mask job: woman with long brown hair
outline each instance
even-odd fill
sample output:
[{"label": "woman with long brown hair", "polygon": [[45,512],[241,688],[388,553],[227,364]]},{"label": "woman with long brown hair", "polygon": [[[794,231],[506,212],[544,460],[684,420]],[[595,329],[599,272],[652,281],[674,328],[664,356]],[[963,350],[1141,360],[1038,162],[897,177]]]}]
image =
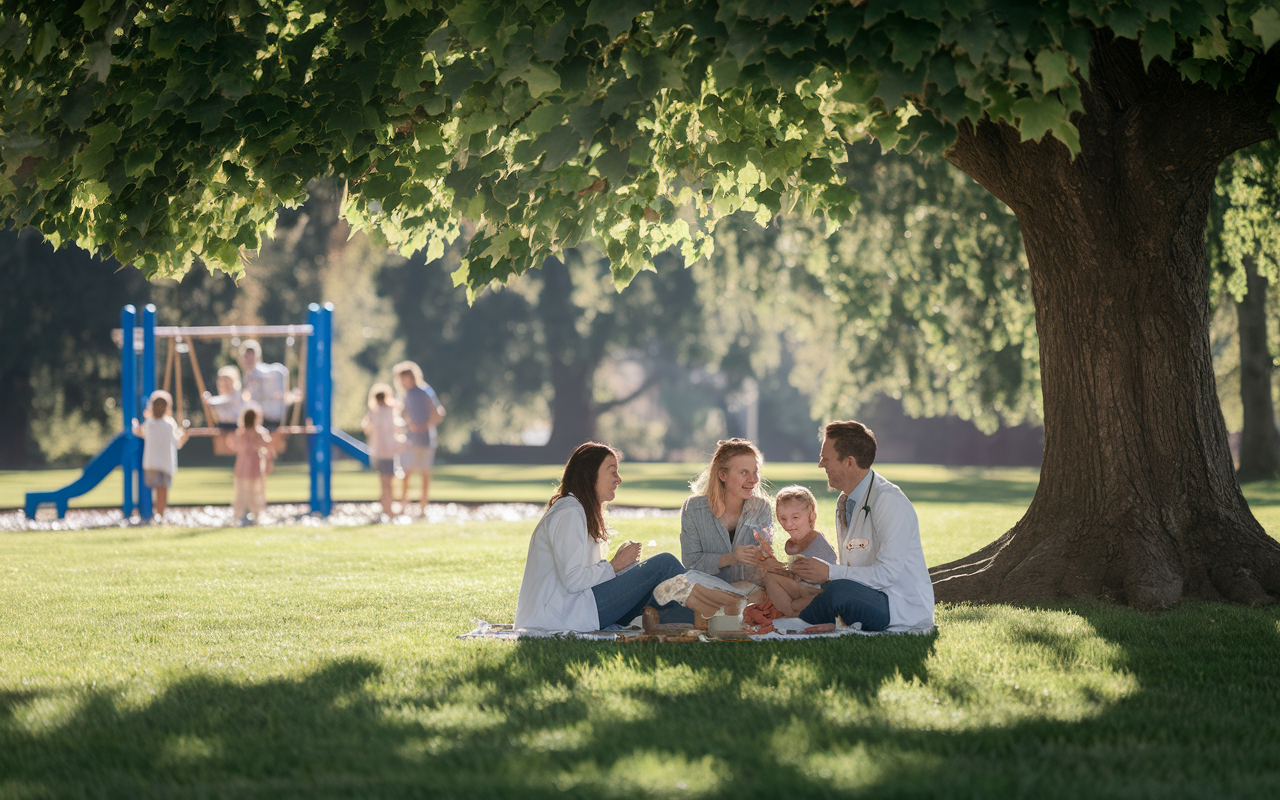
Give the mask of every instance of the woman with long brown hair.
[{"label": "woman with long brown hair", "polygon": [[765,555],[756,538],[756,534],[767,540],[771,534],[772,514],[768,497],[763,488],[760,475],[764,459],[757,447],[747,439],[734,438],[720,441],[708,467],[691,485],[692,493],[681,510],[681,560],[686,568],[708,573],[731,583],[746,581],[758,585],[762,582]]},{"label": "woman with long brown hair", "polygon": [[604,521],[604,504],[612,500],[621,481],[618,471],[619,452],[608,445],[589,441],[577,448],[567,461],[561,481],[531,538],[515,616],[515,628],[586,631],[599,630],[614,624],[626,625],[641,614],[647,604],[658,608],[662,622],[693,622],[693,611],[673,603],[660,607],[653,597],[653,590],[659,583],[686,572],[674,556],[665,552],[639,563],[640,545],[633,542],[622,545],[612,559],[606,559],[610,534]]}]

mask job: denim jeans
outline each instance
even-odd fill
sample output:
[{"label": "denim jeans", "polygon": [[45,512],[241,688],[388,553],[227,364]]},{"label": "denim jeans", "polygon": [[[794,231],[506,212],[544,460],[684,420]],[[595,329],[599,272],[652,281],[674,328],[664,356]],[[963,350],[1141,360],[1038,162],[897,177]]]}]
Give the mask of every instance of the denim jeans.
[{"label": "denim jeans", "polygon": [[612,624],[626,625],[636,617],[641,615],[646,605],[652,605],[658,610],[661,622],[694,622],[692,610],[673,602],[663,606],[658,605],[653,596],[653,589],[665,580],[683,574],[686,570],[675,556],[669,553],[662,553],[638,564],[621,575],[592,587],[597,607],[600,627],[605,628]]},{"label": "denim jeans", "polygon": [[832,623],[838,615],[847,626],[857,622],[862,623],[862,631],[881,631],[888,627],[890,620],[888,597],[884,593],[859,582],[848,580],[833,580],[824,585],[823,589],[800,614],[801,619],[812,624]]}]

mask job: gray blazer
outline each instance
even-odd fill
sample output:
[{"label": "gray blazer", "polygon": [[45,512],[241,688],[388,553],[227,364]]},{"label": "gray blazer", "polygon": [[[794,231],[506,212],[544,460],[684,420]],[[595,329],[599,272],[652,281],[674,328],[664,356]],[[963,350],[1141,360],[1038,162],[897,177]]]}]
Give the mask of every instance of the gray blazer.
[{"label": "gray blazer", "polygon": [[695,494],[686,500],[681,512],[681,559],[684,567],[713,575],[729,582],[745,580],[760,584],[764,576],[760,569],[739,564],[733,564],[721,570],[718,565],[720,557],[732,551],[735,546],[755,543],[751,531],[756,528],[767,534],[771,533],[772,511],[768,502],[757,497],[750,498],[746,501],[732,540],[730,534],[721,522],[712,515],[707,497]]}]

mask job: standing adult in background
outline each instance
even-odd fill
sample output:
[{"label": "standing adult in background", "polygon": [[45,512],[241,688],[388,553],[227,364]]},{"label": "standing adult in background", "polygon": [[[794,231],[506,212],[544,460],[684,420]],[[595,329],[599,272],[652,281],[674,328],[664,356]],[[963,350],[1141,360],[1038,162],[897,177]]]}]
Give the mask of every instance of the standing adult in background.
[{"label": "standing adult in background", "polygon": [[299,400],[301,395],[295,390],[288,390],[289,376],[287,367],[280,363],[263,363],[260,342],[249,338],[240,345],[239,353],[243,374],[243,402],[257,405],[261,412],[260,424],[269,430],[279,427],[283,420],[288,405]]},{"label": "standing adult in background", "polygon": [[407,509],[410,481],[414,474],[421,475],[422,487],[420,502],[421,512],[425,513],[429,498],[429,489],[437,442],[436,426],[446,416],[446,411],[431,386],[424,381],[419,365],[412,361],[403,361],[393,366],[393,372],[404,392],[401,413],[406,425],[406,448],[399,458],[403,477],[400,500],[402,509]]},{"label": "standing adult in background", "polygon": [[769,500],[761,485],[760,473],[763,463],[762,455],[753,443],[746,439],[735,438],[720,441],[708,467],[691,485],[693,495],[686,500],[681,512],[681,560],[686,568],[714,575],[730,583],[749,582],[759,586],[763,579],[764,554],[756,537],[757,532],[768,541],[771,535],[772,513]]},{"label": "standing adult in background", "polygon": [[864,630],[920,631],[934,625],[934,593],[923,553],[917,514],[901,489],[872,470],[878,443],[869,428],[854,421],[830,422],[825,428],[819,464],[826,471],[830,486],[841,491],[837,505],[837,564],[814,558],[799,558],[791,564],[791,572],[804,580],[829,583],[800,614],[801,619],[816,624],[833,622],[838,615],[848,625],[859,622]]}]

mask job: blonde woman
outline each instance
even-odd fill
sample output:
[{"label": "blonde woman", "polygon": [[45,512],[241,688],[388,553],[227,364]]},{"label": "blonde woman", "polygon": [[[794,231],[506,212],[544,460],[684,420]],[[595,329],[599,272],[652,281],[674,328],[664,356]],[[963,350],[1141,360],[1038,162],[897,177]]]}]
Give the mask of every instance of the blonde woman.
[{"label": "blonde woman", "polygon": [[749,440],[734,438],[719,442],[708,468],[691,484],[692,496],[687,499],[681,511],[681,560],[686,568],[714,575],[730,583],[747,582],[757,585],[762,584],[765,553],[756,536],[770,542],[772,517],[769,499],[762,486],[760,474],[764,459],[757,447]]}]

